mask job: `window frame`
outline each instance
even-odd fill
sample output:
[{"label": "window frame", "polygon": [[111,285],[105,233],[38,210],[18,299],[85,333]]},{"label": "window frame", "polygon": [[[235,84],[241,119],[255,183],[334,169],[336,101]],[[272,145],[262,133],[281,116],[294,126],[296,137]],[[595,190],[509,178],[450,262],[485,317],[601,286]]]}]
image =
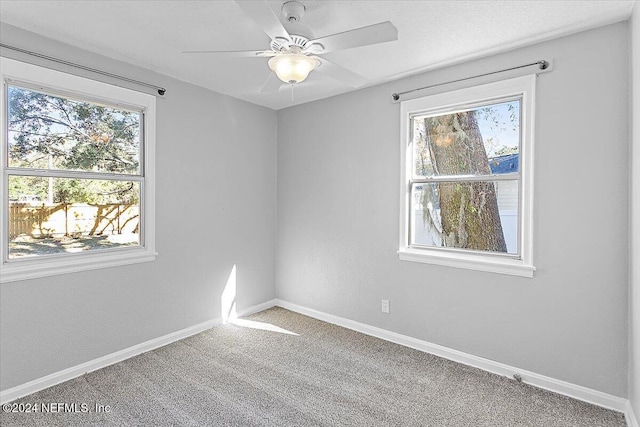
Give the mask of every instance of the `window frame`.
[{"label": "window frame", "polygon": [[[0,56],[1,81],[0,124],[0,173],[0,224],[2,238],[0,244],[0,283],[44,277],[110,267],[153,261],[157,254],[155,250],[155,150],[156,98],[152,95],[15,60]],[[136,246],[72,253],[15,258],[9,259],[8,218],[9,195],[8,186],[9,175],[50,176],[69,177],[87,179],[132,180],[140,183],[140,244]],[[89,102],[94,102],[141,112],[140,159],[140,175],[98,173],[75,171],[44,171],[8,167],[8,86],[15,86]]]},{"label": "window frame", "polygon": [[[535,92],[536,74],[524,76],[466,88],[430,95],[401,102],[401,137],[400,222],[398,255],[400,260],[432,264],[533,278],[535,268],[533,261],[533,175]],[[411,227],[412,185],[417,181],[413,175],[413,144],[411,120],[415,115],[445,114],[516,97],[521,98],[520,113],[521,138],[519,155],[518,234],[518,248],[517,255],[452,248],[445,248],[411,245],[410,236]],[[451,176],[442,180],[452,182]],[[437,182],[440,178],[435,178],[430,182]]]}]

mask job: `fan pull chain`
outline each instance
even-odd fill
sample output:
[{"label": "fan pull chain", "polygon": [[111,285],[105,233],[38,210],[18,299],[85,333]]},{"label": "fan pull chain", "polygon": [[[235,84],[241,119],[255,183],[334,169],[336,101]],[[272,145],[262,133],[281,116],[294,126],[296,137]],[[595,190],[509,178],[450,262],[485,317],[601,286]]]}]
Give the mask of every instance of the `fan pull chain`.
[{"label": "fan pull chain", "polygon": [[294,100],[294,83],[291,83],[291,101],[293,104]]}]

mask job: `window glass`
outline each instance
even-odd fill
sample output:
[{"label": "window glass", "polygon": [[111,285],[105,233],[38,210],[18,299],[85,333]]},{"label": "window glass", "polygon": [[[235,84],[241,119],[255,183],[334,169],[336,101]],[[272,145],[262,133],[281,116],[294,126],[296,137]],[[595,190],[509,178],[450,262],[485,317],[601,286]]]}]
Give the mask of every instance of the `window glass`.
[{"label": "window glass", "polygon": [[[140,244],[140,206],[139,201],[140,187],[139,182],[58,178],[33,176],[9,176],[9,194],[10,198],[8,220],[9,258],[69,253],[136,246]],[[49,194],[53,195],[53,201],[47,200]]]},{"label": "window glass", "polygon": [[413,175],[417,177],[460,175],[481,175],[493,173],[505,173],[518,172],[516,161],[514,169],[495,169],[495,163],[503,156],[518,156],[520,143],[520,99],[505,102],[493,103],[445,114],[417,114],[412,116],[411,123],[414,150]]},{"label": "window glass", "polygon": [[[413,150],[413,181],[411,194],[410,245],[462,249],[518,255],[518,223],[517,219],[519,187],[520,99],[487,103],[451,112],[417,113],[411,116],[411,123]],[[512,180],[491,181],[477,178],[508,174],[512,176]]]},{"label": "window glass", "polygon": [[415,246],[428,246],[514,254],[518,254],[518,180],[505,180],[500,181],[447,182],[412,184],[411,231],[410,245]]},{"label": "window glass", "polygon": [[141,113],[94,103],[75,100],[42,92],[14,86],[8,86],[8,149],[9,167],[58,170],[87,171],[120,174],[140,174],[140,143]]}]

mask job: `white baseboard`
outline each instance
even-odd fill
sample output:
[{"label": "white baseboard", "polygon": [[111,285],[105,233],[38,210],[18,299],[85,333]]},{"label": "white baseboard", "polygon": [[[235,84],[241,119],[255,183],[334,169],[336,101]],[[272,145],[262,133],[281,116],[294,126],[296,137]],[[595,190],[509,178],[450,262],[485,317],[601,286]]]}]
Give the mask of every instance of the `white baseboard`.
[{"label": "white baseboard", "polygon": [[626,422],[628,427],[640,427],[640,425],[634,413],[634,411],[630,401],[627,401],[627,407],[625,412],[625,416]]},{"label": "white baseboard", "polygon": [[256,313],[276,306],[276,299],[273,299],[260,304],[259,304],[237,311],[237,317],[241,317]]},{"label": "white baseboard", "polygon": [[[0,405],[85,374],[108,366],[149,351],[202,332],[221,324],[222,318],[216,318],[136,345],[84,363],[51,374],[44,377],[33,380],[26,383],[0,392]],[[245,316],[275,306],[275,299],[238,311],[237,316]]]},{"label": "white baseboard", "polygon": [[[626,420],[629,427],[640,427],[628,400],[598,391],[517,368],[456,350],[410,337],[305,307],[279,299],[274,299],[236,312],[238,317],[244,316],[277,306],[369,335],[445,358],[457,362],[510,378],[517,373],[522,377],[523,382],[554,392],[603,407],[625,413]],[[0,403],[6,403],[82,375],[105,367],[157,348],[199,333],[222,323],[221,318],[216,318],[142,343],[52,374],[0,392]]]},{"label": "white baseboard", "polygon": [[446,347],[420,340],[400,334],[308,308],[277,298],[276,305],[289,310],[330,323],[350,329],[385,340],[432,354],[457,362],[510,378],[517,374],[521,376],[523,382],[547,390],[606,408],[625,413],[629,419],[629,411],[631,407],[626,399],[528,371]]}]

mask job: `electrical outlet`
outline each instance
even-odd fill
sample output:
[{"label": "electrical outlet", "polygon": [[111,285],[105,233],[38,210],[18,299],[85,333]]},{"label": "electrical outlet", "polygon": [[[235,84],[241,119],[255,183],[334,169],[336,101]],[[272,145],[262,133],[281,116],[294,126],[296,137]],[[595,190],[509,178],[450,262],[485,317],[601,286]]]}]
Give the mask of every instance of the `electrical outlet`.
[{"label": "electrical outlet", "polygon": [[390,311],[389,301],[387,300],[382,300],[382,312],[385,313],[389,313]]}]

